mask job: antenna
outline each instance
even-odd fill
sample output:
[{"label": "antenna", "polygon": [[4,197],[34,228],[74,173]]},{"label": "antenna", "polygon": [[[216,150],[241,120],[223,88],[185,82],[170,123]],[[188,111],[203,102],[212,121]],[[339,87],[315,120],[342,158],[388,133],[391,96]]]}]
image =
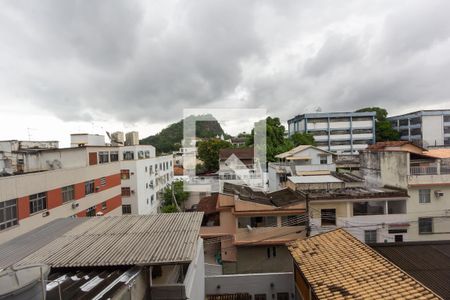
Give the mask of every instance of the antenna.
[{"label": "antenna", "polygon": [[37,130],[34,128],[27,127],[27,130],[28,140],[31,141],[31,132],[29,131],[33,130]]}]

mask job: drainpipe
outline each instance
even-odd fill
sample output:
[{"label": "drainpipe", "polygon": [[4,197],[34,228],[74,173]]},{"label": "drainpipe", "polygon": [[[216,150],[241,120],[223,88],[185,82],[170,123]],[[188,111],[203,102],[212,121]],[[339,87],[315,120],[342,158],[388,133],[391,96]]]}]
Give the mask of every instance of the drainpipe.
[{"label": "drainpipe", "polygon": [[310,235],[311,230],[310,223],[310,218],[309,201],[309,195],[310,194],[306,193],[306,212],[307,216],[306,223],[306,237],[309,237]]}]

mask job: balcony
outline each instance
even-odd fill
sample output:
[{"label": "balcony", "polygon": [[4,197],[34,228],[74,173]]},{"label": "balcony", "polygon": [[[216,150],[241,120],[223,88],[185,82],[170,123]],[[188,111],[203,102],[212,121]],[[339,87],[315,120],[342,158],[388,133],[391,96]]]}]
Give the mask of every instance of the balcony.
[{"label": "balcony", "polygon": [[439,162],[434,163],[426,164],[418,166],[412,164],[410,168],[410,174],[408,180],[408,185],[435,185],[448,184],[450,181],[450,165],[443,165]]}]

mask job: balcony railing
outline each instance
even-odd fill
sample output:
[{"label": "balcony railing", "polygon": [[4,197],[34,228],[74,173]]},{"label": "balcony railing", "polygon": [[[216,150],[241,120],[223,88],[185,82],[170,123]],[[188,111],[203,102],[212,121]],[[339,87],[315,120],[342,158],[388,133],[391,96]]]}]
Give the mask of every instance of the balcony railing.
[{"label": "balcony railing", "polygon": [[436,166],[414,166],[410,167],[410,175],[435,175],[446,174],[450,174],[450,166],[443,166],[441,165],[440,167]]}]

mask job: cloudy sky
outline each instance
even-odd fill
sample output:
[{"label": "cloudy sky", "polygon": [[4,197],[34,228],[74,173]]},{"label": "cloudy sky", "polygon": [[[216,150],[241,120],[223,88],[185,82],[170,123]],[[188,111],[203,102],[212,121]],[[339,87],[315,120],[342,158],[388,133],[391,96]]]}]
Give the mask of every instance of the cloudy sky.
[{"label": "cloudy sky", "polygon": [[[392,114],[427,108],[450,108],[450,0],[325,1],[281,0],[213,0],[155,1],[113,0],[105,1],[15,0],[0,2],[0,139],[58,139],[67,144],[69,132],[85,131],[102,134],[105,130],[139,130],[142,138],[183,117],[183,108],[265,108],[270,115],[278,116],[284,121],[297,114],[315,111],[349,111],[368,106],[383,106]],[[247,128],[228,128],[228,131],[236,131]]]}]

